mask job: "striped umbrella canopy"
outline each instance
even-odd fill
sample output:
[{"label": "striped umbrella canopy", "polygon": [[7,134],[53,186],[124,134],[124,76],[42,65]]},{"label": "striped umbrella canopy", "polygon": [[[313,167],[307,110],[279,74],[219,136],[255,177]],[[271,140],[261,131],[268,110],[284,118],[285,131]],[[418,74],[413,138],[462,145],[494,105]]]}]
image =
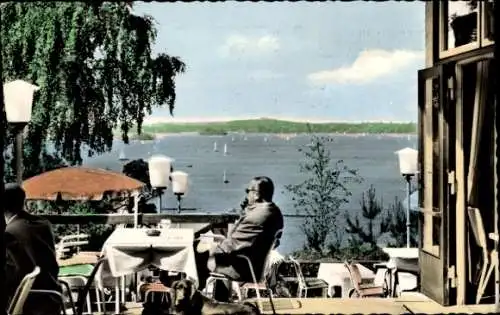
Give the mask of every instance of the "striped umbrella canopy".
[{"label": "striped umbrella canopy", "polygon": [[22,185],[26,193],[26,199],[31,200],[69,200],[92,201],[102,200],[105,194],[114,197],[124,197],[131,196],[133,192],[140,190],[146,185],[144,183],[120,173],[107,170],[82,167],[65,167],[43,173],[25,180]]}]

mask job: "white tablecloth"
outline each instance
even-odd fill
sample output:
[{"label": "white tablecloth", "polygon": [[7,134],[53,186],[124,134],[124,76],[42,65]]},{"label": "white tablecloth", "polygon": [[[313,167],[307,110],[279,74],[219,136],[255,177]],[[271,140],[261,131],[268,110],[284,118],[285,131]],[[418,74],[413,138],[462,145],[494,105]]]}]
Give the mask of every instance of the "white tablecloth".
[{"label": "white tablecloth", "polygon": [[[398,269],[399,285],[399,290],[410,290],[414,289],[417,285],[417,274],[419,274],[419,264],[418,262],[419,252],[418,248],[383,248],[383,251],[387,253],[390,257],[388,264],[388,267]],[[395,280],[393,276],[393,281]]]},{"label": "white tablecloth", "polygon": [[183,272],[190,278],[197,283],[198,278],[195,259],[195,255],[193,247],[194,233],[193,229],[178,229],[174,228],[162,229],[160,236],[148,236],[146,233],[147,229],[117,228],[110,236],[103,245],[103,254],[108,260],[104,263],[100,277],[103,280],[110,277],[115,278],[141,271],[151,265],[153,265],[163,270]]},{"label": "white tablecloth", "polygon": [[[326,281],[328,284],[329,290],[329,294],[332,295],[333,293],[332,291],[334,286],[340,286],[342,289],[342,297],[348,297],[349,290],[353,288],[349,272],[343,263],[321,263],[319,267],[317,278]],[[360,264],[357,264],[363,281],[368,283],[373,282],[375,276],[373,272],[369,269],[365,267]]]}]

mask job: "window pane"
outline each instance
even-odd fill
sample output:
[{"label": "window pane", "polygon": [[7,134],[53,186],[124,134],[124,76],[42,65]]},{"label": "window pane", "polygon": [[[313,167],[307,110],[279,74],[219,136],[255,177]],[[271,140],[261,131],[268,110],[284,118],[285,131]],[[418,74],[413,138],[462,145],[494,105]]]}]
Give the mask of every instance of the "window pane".
[{"label": "window pane", "polygon": [[477,41],[478,34],[477,30],[478,20],[478,1],[447,1],[445,7],[447,7],[445,18],[447,18],[445,31],[447,34],[447,45],[446,49],[450,49],[471,43]]},{"label": "window pane", "polygon": [[495,40],[494,39],[494,10],[495,4],[494,0],[484,1],[484,11],[485,9],[484,18],[484,30],[483,28],[484,33],[483,38],[485,38],[491,41]]},{"label": "window pane", "polygon": [[432,245],[434,246],[438,246],[440,245],[441,219],[442,221],[441,217],[434,216],[432,222]]}]

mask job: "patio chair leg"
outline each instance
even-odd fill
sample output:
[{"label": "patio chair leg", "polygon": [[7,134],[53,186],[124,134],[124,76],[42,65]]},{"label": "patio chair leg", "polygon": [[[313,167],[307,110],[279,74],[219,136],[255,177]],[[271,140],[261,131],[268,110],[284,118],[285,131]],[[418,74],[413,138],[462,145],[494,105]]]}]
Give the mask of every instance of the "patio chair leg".
[{"label": "patio chair leg", "polygon": [[90,297],[90,294],[88,294],[86,298],[87,310],[88,313],[86,314],[92,314],[92,305]]},{"label": "patio chair leg", "polygon": [[96,298],[97,310],[100,314],[102,312],[102,308],[101,301],[100,291],[98,287],[96,286],[95,290]]}]

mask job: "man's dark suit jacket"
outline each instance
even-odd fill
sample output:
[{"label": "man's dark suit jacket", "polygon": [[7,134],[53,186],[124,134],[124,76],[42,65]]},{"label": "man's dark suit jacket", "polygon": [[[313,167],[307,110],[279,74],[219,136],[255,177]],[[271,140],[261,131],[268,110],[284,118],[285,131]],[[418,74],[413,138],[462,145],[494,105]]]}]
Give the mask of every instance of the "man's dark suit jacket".
[{"label": "man's dark suit jacket", "polygon": [[245,255],[251,260],[257,279],[261,276],[264,267],[265,261],[273,243],[277,231],[283,229],[283,216],[279,208],[273,202],[265,202],[256,204],[248,207],[240,219],[236,222],[234,227],[226,239],[216,246],[211,253],[215,258],[216,266],[214,272],[223,274],[234,280],[246,282],[252,281],[251,274],[247,262],[236,257],[238,255]]},{"label": "man's dark suit jacket", "polygon": [[[55,252],[54,235],[50,223],[46,220],[22,211],[6,226],[5,236],[6,252],[6,266],[7,294],[9,300],[11,299],[16,289],[25,275],[33,271],[35,266],[39,266],[41,270],[33,285],[32,289],[40,289],[61,291],[57,280],[59,269]],[[29,315],[37,315],[60,314],[60,303],[56,296],[46,294],[34,293],[29,296],[26,302],[24,310],[24,314]]]}]

